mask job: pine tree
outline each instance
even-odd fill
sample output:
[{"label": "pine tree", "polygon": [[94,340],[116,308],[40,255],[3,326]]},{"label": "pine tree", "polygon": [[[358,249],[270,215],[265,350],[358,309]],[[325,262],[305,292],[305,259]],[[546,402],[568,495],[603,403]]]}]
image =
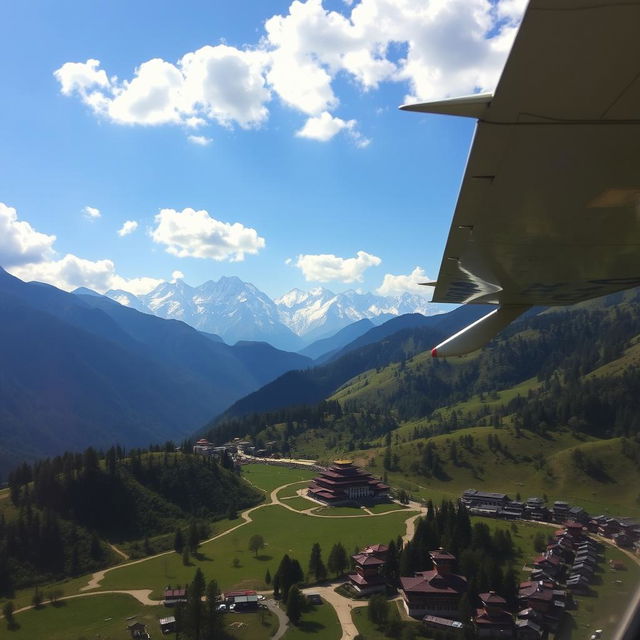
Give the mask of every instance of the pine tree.
[{"label": "pine tree", "polygon": [[286,602],[286,613],[290,621],[295,625],[299,623],[304,603],[304,597],[297,586],[295,584],[290,587]]},{"label": "pine tree", "polygon": [[264,580],[266,585],[270,585],[272,580],[272,578],[269,569],[267,569]]},{"label": "pine tree", "polygon": [[218,640],[221,636],[223,626],[223,622],[220,614],[217,608],[218,604],[217,599],[219,592],[217,582],[213,580],[208,583],[207,588],[206,587],[203,621],[203,627],[202,640]]},{"label": "pine tree", "polygon": [[327,566],[330,572],[337,576],[343,574],[349,565],[349,563],[346,550],[342,544],[339,542],[334,544],[328,559]]},{"label": "pine tree", "polygon": [[[313,544],[310,556],[309,565],[308,571],[309,575],[317,581],[322,579],[319,574],[321,573],[320,569],[321,565],[324,570],[324,565],[322,561],[321,554],[321,549],[320,544],[317,542]],[[326,576],[326,569],[325,571],[325,578]]]},{"label": "pine tree", "polygon": [[184,538],[181,528],[176,528],[174,536],[174,550],[178,553],[182,553],[185,545]]}]

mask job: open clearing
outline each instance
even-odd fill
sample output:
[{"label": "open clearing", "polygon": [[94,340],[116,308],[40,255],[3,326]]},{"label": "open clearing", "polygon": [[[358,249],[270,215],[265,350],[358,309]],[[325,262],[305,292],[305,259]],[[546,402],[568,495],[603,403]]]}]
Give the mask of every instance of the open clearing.
[{"label": "open clearing", "polygon": [[[184,566],[180,555],[173,553],[133,565],[117,568],[107,573],[101,584],[102,589],[125,589],[152,588],[152,598],[159,598],[163,587],[168,584],[184,584],[192,579],[197,565],[202,569],[207,579],[216,579],[221,588],[265,588],[264,577],[268,568],[273,576],[283,555],[288,554],[299,561],[304,568],[307,564],[313,542],[321,542],[325,562],[333,543],[342,542],[347,550],[378,542],[386,543],[405,532],[405,521],[409,515],[406,511],[394,512],[376,517],[368,516],[360,510],[354,510],[363,517],[353,518],[316,518],[288,510],[277,505],[268,505],[257,509],[251,515],[253,521],[219,539],[201,546],[199,556],[192,558],[192,566]],[[256,556],[249,549],[249,538],[255,534],[263,535],[266,545]],[[232,566],[234,559],[238,560],[238,567]]]},{"label": "open clearing", "polygon": [[2,629],[2,637],[14,640],[32,640],[36,639],[59,640],[75,640],[80,637],[93,638],[99,637],[104,640],[127,637],[126,625],[137,620],[148,625],[152,636],[161,636],[157,620],[167,615],[167,610],[162,607],[143,606],[131,596],[120,594],[105,594],[92,597],[86,597],[61,601],[58,606],[46,606],[38,610],[33,609],[16,615],[15,619],[20,627],[14,631],[5,631],[5,622],[1,621]]},{"label": "open clearing", "polygon": [[[263,464],[250,464],[242,466],[242,475],[252,484],[268,493],[280,486],[298,481],[305,481],[310,480],[317,475],[317,472],[309,471],[305,469],[291,468],[286,466],[282,466]],[[291,495],[295,494],[295,489]]]},{"label": "open clearing", "polygon": [[291,625],[285,634],[282,640],[307,640],[310,638],[315,638],[323,640],[338,640],[342,637],[342,632],[336,612],[332,606],[323,600],[323,604],[319,605],[311,605],[308,610],[303,613],[299,625],[295,626]]}]

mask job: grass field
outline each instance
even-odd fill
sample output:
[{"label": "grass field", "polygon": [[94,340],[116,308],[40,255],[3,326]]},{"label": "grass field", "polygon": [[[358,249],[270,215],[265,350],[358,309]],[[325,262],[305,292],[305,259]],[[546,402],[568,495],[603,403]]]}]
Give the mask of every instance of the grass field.
[{"label": "grass field", "polygon": [[57,607],[46,606],[38,610],[31,610],[15,615],[15,619],[20,628],[7,632],[5,622],[1,622],[2,633],[0,637],[10,640],[32,640],[36,639],[59,640],[76,640],[80,638],[99,638],[103,640],[114,640],[128,637],[127,624],[137,621],[147,624],[151,635],[157,637],[161,635],[157,620],[166,615],[166,608],[144,606],[132,597],[124,594],[105,594],[62,601]]},{"label": "grass field", "polygon": [[289,497],[296,496],[298,491],[308,485],[308,481],[304,481],[286,487],[280,491],[279,491],[277,495],[279,499]]},{"label": "grass field", "polygon": [[277,617],[268,610],[261,610],[257,612],[235,613],[229,613],[224,616],[226,631],[229,637],[244,640],[268,640],[277,630],[279,625]]},{"label": "grass field", "polygon": [[[405,532],[404,522],[409,514],[404,511],[378,517],[364,516],[360,518],[320,518],[294,513],[275,504],[257,509],[252,515],[254,521],[215,541],[202,545],[200,558],[194,558],[192,566],[185,567],[180,556],[175,553],[134,565],[117,568],[106,574],[102,584],[102,589],[130,589],[153,588],[152,597],[158,598],[163,587],[168,584],[184,584],[192,579],[197,565],[202,569],[207,579],[216,579],[223,590],[233,587],[248,588],[265,588],[264,579],[267,568],[273,576],[282,557],[286,553],[297,559],[304,568],[307,564],[313,542],[321,542],[325,560],[333,544],[340,541],[349,549],[379,542],[386,544],[389,540]],[[263,535],[266,545],[256,559],[248,547],[249,539],[255,534]],[[238,559],[238,567],[232,567],[234,558]]]},{"label": "grass field", "polygon": [[[604,555],[604,562],[600,563],[602,572],[595,574],[601,583],[592,585],[594,594],[590,596],[575,596],[578,608],[570,612],[571,617],[557,636],[558,640],[581,640],[588,637],[596,629],[603,629],[603,638],[613,637],[613,632],[633,598],[640,583],[640,566],[620,550],[605,544]],[[625,565],[626,569],[622,571],[615,571],[607,565],[609,559],[620,561]]]},{"label": "grass field", "polygon": [[[158,619],[172,614],[163,607],[152,607],[140,605],[133,597],[123,594],[100,594],[62,601],[56,606],[47,606],[37,610],[30,610],[16,615],[15,619],[19,627],[13,631],[5,631],[5,622],[0,623],[3,630],[1,638],[9,640],[35,640],[39,639],[56,640],[76,640],[80,638],[98,638],[102,640],[118,640],[129,637],[125,627],[132,622],[141,622],[147,624],[151,637],[162,637]],[[245,640],[268,640],[278,628],[278,618],[268,610],[250,613],[226,614],[224,619],[229,637]]]},{"label": "grass field", "polygon": [[315,507],[317,507],[317,503],[302,497],[297,497],[295,497],[286,499],[282,502],[295,510],[302,511]]},{"label": "grass field", "polygon": [[337,615],[331,605],[323,601],[323,605],[311,605],[308,611],[304,611],[298,627],[291,625],[283,637],[283,640],[308,640],[312,638],[320,640],[339,640],[342,634],[342,632]]},{"label": "grass field", "polygon": [[382,503],[371,506],[367,509],[373,513],[385,513],[393,511],[407,510],[408,507],[395,503]]},{"label": "grass field", "polygon": [[[600,513],[640,517],[640,470],[633,461],[623,454],[624,441],[620,438],[598,440],[588,436],[572,434],[568,429],[559,429],[545,436],[522,430],[517,435],[513,428],[472,427],[428,439],[434,445],[444,473],[441,478],[428,477],[420,472],[420,452],[427,440],[400,441],[392,446],[392,452],[399,458],[400,470],[388,472],[388,480],[394,487],[406,489],[414,496],[421,499],[431,498],[437,504],[442,498],[456,499],[468,488],[506,493],[514,500],[519,493],[523,500],[531,496],[546,497],[548,503],[558,500],[564,500],[584,508],[595,516]],[[354,453],[356,463],[366,467],[374,473],[380,472],[383,449],[370,449]],[[597,462],[604,472],[598,477],[592,477],[576,467],[572,455],[577,448],[587,459]],[[503,451],[492,450],[489,446],[489,436],[499,438]],[[465,448],[462,436],[472,436],[474,444],[472,449]],[[453,462],[450,451],[455,443],[457,452],[457,463]]]},{"label": "grass field", "polygon": [[289,483],[311,479],[318,473],[303,469],[291,468],[284,466],[261,464],[257,463],[242,466],[242,476],[254,485],[268,493],[280,486]]},{"label": "grass field", "polygon": [[360,506],[337,506],[335,507],[319,507],[313,512],[319,515],[335,517],[342,516],[357,516],[366,515]]}]

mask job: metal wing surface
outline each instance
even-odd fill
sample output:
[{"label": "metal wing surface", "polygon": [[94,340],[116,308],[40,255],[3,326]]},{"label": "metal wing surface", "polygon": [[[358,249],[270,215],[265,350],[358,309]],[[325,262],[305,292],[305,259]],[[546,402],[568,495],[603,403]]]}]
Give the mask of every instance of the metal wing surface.
[{"label": "metal wing surface", "polygon": [[478,123],[434,293],[434,301],[454,303],[491,303],[501,305],[564,305],[640,285],[640,2],[601,2],[582,0],[531,0],[494,95],[480,95],[402,108],[407,110],[476,117]]}]

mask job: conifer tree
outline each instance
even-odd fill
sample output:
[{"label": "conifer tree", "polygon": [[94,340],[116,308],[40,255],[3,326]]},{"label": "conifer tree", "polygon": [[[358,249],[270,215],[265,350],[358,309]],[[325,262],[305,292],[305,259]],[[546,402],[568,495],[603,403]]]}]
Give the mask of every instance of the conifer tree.
[{"label": "conifer tree", "polygon": [[299,588],[295,584],[290,587],[286,602],[286,613],[290,621],[295,625],[299,623],[304,603],[304,597]]},{"label": "conifer tree", "polygon": [[178,553],[182,553],[185,545],[184,538],[181,528],[176,528],[174,536],[174,550]]}]

